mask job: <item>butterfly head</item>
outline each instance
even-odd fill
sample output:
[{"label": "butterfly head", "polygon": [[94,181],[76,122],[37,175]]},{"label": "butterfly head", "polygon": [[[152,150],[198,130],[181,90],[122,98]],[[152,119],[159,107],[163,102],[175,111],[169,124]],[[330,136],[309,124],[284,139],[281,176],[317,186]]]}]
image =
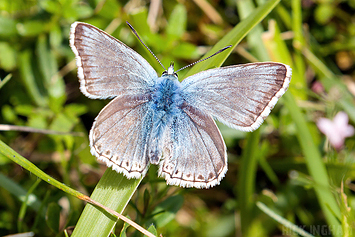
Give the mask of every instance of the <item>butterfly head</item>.
[{"label": "butterfly head", "polygon": [[174,62],[171,62],[170,66],[169,66],[168,70],[164,71],[162,74],[162,76],[166,76],[171,75],[175,77],[177,80],[178,76],[177,74],[174,70]]}]

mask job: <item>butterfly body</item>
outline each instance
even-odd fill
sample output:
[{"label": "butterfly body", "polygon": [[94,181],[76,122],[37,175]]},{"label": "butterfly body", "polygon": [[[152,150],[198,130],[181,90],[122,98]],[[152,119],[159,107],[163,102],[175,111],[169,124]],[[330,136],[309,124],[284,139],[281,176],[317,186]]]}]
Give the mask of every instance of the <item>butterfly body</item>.
[{"label": "butterfly body", "polygon": [[127,46],[98,28],[85,23],[76,22],[71,25],[70,46],[75,54],[81,91],[87,96],[94,99],[115,98],[104,107],[96,118],[89,135],[91,153],[108,166],[129,178],[139,178],[145,175],[151,163],[159,166],[159,175],[165,178],[169,184],[185,187],[208,188],[217,185],[227,172],[227,158],[226,147],[220,132],[213,119],[217,119],[233,128],[245,131],[252,131],[258,128],[268,115],[278,100],[287,90],[291,76],[290,66],[273,62],[244,64],[206,70],[179,81],[172,65],[160,77],[144,58]]},{"label": "butterfly body", "polygon": [[148,155],[151,164],[158,164],[161,156],[162,156],[162,144],[164,144],[164,136],[174,120],[181,114],[181,106],[183,102],[183,98],[181,96],[181,87],[180,83],[177,79],[176,75],[165,72],[161,77],[156,80],[151,93],[151,99],[148,103],[153,114],[152,123],[151,133],[151,137],[148,150],[149,150]]}]

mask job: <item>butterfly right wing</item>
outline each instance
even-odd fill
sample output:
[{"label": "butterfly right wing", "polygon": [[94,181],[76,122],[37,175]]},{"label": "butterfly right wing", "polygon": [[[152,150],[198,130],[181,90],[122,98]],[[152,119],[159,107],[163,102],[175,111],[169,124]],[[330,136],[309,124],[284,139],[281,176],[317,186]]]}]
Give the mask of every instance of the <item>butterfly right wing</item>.
[{"label": "butterfly right wing", "polygon": [[164,138],[163,144],[164,144],[163,158],[160,164],[159,175],[164,177],[169,185],[177,185],[183,187],[208,188],[212,187],[218,184],[227,171],[227,160],[226,147],[220,132],[211,116],[196,108],[186,103],[182,104],[180,113],[175,114],[172,122],[167,130],[167,134]]},{"label": "butterfly right wing", "polygon": [[223,123],[233,128],[243,131],[252,131],[258,128],[268,115],[278,100],[286,91],[289,85],[291,77],[291,68],[281,63],[266,62],[264,63],[253,63],[210,69],[188,77],[182,81],[182,93],[184,98],[187,103],[211,115]]},{"label": "butterfly right wing", "polygon": [[78,22],[74,22],[71,27],[70,38],[70,45],[76,57],[76,62],[78,69],[78,76],[80,80],[80,88],[83,94],[92,99],[103,99],[126,95],[137,95],[146,93],[150,86],[154,85],[154,80],[158,78],[155,71],[145,59],[136,52],[118,40],[99,29],[89,24]]},{"label": "butterfly right wing", "polygon": [[145,175],[149,166],[149,161],[147,154],[148,145],[151,131],[153,112],[149,104],[150,94],[137,96],[125,96],[117,97],[105,106],[96,118],[89,135],[90,141],[91,153],[108,166],[120,173],[122,173],[128,178],[139,178]]}]

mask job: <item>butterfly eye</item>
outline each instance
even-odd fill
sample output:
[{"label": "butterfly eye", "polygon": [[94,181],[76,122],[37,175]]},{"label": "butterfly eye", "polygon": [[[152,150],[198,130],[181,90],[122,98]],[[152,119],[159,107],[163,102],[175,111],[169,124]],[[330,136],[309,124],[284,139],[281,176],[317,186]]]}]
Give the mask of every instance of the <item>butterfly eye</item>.
[{"label": "butterfly eye", "polygon": [[162,74],[162,76],[173,75],[177,80],[178,78],[178,77],[177,73],[174,72],[173,74],[169,74],[168,71],[164,71]]}]

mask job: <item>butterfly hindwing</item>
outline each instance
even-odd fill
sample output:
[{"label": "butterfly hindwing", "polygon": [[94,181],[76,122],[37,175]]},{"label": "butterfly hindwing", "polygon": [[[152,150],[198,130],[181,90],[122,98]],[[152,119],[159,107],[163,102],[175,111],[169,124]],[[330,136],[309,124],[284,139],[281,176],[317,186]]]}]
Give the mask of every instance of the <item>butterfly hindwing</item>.
[{"label": "butterfly hindwing", "polygon": [[80,80],[80,88],[83,94],[93,99],[102,99],[125,95],[138,95],[146,93],[149,87],[153,85],[157,75],[155,71],[144,58],[123,43],[99,29],[89,24],[78,22],[74,22],[71,27],[70,42],[71,47],[76,57],[76,62],[78,69],[78,76]]},{"label": "butterfly hindwing", "polygon": [[220,121],[233,128],[244,131],[252,131],[258,128],[270,112],[280,97],[284,94],[288,87],[291,75],[291,70],[289,66],[279,63],[253,63],[241,65],[224,67],[204,71],[191,76],[182,81],[183,98],[191,105],[204,111]]},{"label": "butterfly hindwing", "polygon": [[217,185],[224,176],[227,170],[227,161],[226,148],[222,137],[214,121],[210,115],[204,113],[200,110],[184,103],[181,113],[175,117],[168,131],[164,144],[163,160],[160,164],[159,175],[165,177],[168,184],[177,185],[184,187],[207,188]]},{"label": "butterfly hindwing", "polygon": [[152,122],[153,112],[147,102],[149,101],[149,95],[143,95],[141,96],[125,96],[114,98],[109,104],[104,107],[97,117],[90,132],[90,141],[91,153],[104,162],[110,167],[129,178],[139,178],[145,175],[148,169],[149,161],[147,156],[148,142],[151,133],[150,129]]}]

